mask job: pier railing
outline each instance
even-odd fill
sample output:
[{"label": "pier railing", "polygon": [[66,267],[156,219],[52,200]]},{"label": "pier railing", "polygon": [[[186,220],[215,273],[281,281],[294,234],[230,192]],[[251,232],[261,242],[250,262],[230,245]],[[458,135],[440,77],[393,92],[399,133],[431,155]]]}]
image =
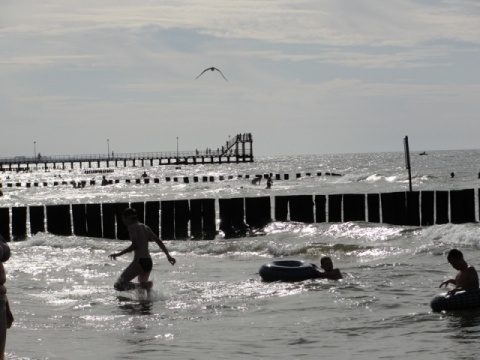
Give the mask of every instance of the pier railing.
[{"label": "pier railing", "polygon": [[269,196],[238,198],[176,200],[90,204],[43,205],[0,208],[0,234],[7,239],[21,239],[31,234],[46,232],[62,236],[72,235],[111,239],[128,239],[128,233],[121,219],[121,212],[128,207],[133,207],[138,211],[140,221],[145,223],[164,240],[214,239],[220,231],[225,238],[243,237],[262,229],[272,221],[293,221],[306,223],[343,222],[357,221],[405,226],[425,226],[451,223],[458,224],[478,222],[475,189],[463,189],[446,191],[423,191],[359,194],[299,195]]},{"label": "pier railing", "polygon": [[[151,159],[184,158],[218,156],[226,156],[230,153],[227,150],[222,153],[215,151],[197,151],[179,151],[178,153],[173,151],[157,152],[120,153],[114,153],[113,155],[103,154],[89,154],[63,155],[43,156],[39,158],[32,156],[0,157],[0,164],[27,164],[37,163],[80,162],[94,162],[99,161],[101,162],[119,160],[132,160]],[[240,156],[244,154],[243,153],[238,155]],[[247,156],[252,155],[248,153]]]},{"label": "pier railing", "polygon": [[228,140],[225,145],[221,146],[216,149],[208,149],[203,150],[148,152],[124,153],[79,154],[75,155],[45,155],[37,154],[30,156],[0,157],[0,171],[29,170],[31,166],[37,167],[42,164],[46,169],[50,163],[55,168],[55,164],[62,164],[61,168],[65,169],[65,164],[70,164],[71,169],[76,162],[81,168],[83,163],[87,163],[90,169],[95,162],[99,168],[101,163],[106,163],[107,166],[117,166],[121,162],[126,167],[127,161],[131,161],[132,166],[136,166],[136,162],[140,161],[143,167],[145,161],[149,161],[150,165],[154,165],[154,160],[159,165],[184,164],[226,163],[235,162],[253,162],[253,140],[251,134],[248,133],[244,134],[239,134]]}]

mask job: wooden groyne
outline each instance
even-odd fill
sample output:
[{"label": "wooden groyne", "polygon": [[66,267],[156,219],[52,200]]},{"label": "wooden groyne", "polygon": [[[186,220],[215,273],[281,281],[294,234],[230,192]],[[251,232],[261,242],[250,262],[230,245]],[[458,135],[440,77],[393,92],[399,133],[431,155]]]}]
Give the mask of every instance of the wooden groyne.
[{"label": "wooden groyne", "polygon": [[[174,182],[181,182],[185,184],[203,182],[213,182],[217,181],[249,179],[259,178],[266,179],[270,176],[277,181],[294,179],[307,178],[315,175],[310,172],[301,173],[301,171],[294,174],[285,173],[281,174],[249,174],[227,175],[221,175],[215,176],[211,175],[189,176],[167,176],[163,178],[153,177],[144,177],[129,179],[107,179],[109,185],[125,183],[126,184],[156,184]],[[0,188],[4,187],[8,188],[21,187],[31,188],[32,187],[46,187],[66,185],[70,186],[74,185],[84,187],[88,185],[101,185],[102,181],[91,179],[74,180],[70,179],[60,179],[46,181],[31,181],[27,182],[13,181],[8,181],[5,183],[0,183]],[[319,170],[316,174],[317,177],[324,176],[343,176],[339,174],[328,172],[320,172]],[[91,171],[96,174],[107,174],[113,171]]]},{"label": "wooden groyne", "polygon": [[102,166],[111,167],[127,167],[165,165],[184,165],[237,163],[254,162],[253,149],[253,139],[250,133],[236,135],[228,140],[222,145],[214,149],[207,148],[203,150],[185,151],[153,152],[131,153],[119,153],[109,152],[105,154],[65,155],[48,156],[37,154],[33,156],[26,156],[6,157],[0,158],[0,171],[28,171],[36,169],[58,169],[65,170],[77,168],[84,169],[100,168]]},{"label": "wooden groyne", "polygon": [[474,189],[463,189],[446,191],[424,191],[360,194],[300,195],[271,196],[238,198],[213,199],[169,200],[127,203],[77,204],[26,206],[0,208],[0,234],[7,239],[21,239],[39,232],[48,232],[56,235],[67,236],[71,235],[124,240],[128,239],[128,233],[121,220],[121,211],[130,206],[137,210],[140,221],[145,223],[164,240],[214,239],[220,230],[226,238],[246,236],[254,229],[261,229],[272,221],[293,221],[306,223],[345,222],[356,221],[406,226],[425,226],[450,223],[457,224],[477,222],[478,218],[476,211]]}]

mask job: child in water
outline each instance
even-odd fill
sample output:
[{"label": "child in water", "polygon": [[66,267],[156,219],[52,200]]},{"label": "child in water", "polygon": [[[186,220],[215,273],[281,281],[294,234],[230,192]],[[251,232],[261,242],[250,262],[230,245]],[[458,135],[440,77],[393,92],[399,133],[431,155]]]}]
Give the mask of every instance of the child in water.
[{"label": "child in water", "polygon": [[446,280],[441,283],[439,287],[445,286],[445,287],[449,284],[455,285],[455,288],[451,290],[446,294],[453,295],[457,292],[463,290],[467,291],[479,289],[479,281],[477,272],[474,267],[470,265],[464,260],[462,252],[456,249],[453,249],[448,252],[447,259],[454,269],[458,270],[456,277]]},{"label": "child in water", "polygon": [[342,274],[338,268],[334,268],[332,259],[330,257],[326,256],[321,258],[320,263],[321,267],[324,271],[323,272],[317,269],[318,273],[318,278],[322,278],[334,280],[338,280],[343,278]]}]

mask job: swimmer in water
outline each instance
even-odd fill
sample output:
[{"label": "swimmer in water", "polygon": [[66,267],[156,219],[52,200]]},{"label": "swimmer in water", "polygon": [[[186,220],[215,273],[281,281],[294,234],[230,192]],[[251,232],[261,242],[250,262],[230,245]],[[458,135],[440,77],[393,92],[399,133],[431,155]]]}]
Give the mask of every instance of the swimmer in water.
[{"label": "swimmer in water", "polygon": [[324,256],[326,257],[322,257],[320,261],[321,267],[324,271],[317,270],[318,273],[317,278],[321,278],[334,280],[338,280],[343,278],[342,274],[338,268],[334,268],[332,259],[330,257]]}]

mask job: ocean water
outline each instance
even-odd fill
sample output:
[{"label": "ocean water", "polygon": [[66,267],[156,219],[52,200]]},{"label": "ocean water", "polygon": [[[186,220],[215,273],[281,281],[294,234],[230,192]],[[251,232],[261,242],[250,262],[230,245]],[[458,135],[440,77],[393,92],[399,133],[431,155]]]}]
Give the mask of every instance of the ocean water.
[{"label": "ocean water", "polygon": [[[428,304],[442,281],[456,273],[446,261],[446,251],[458,247],[474,266],[480,267],[480,227],[478,223],[424,227],[397,226],[361,222],[306,224],[290,222],[271,222],[262,236],[225,240],[221,234],[212,241],[165,241],[177,264],[170,265],[161,251],[152,244],[154,289],[150,297],[141,292],[116,292],[111,285],[132,258],[128,254],[112,262],[107,255],[128,246],[128,242],[72,236],[65,237],[42,233],[11,243],[12,257],[6,264],[8,297],[16,320],[7,337],[7,359],[312,359],[316,358],[357,359],[476,359],[480,350],[480,311],[432,313]],[[170,199],[219,198],[295,194],[367,193],[408,190],[408,179],[403,153],[389,153],[262,157],[250,164],[231,164],[213,165],[118,168],[107,178],[122,180],[119,184],[104,187],[87,185],[83,190],[68,186],[29,188],[3,188],[0,207],[46,204],[116,202]],[[480,150],[430,152],[425,156],[411,153],[413,190],[479,189]],[[260,266],[275,259],[301,259],[316,263],[325,255],[331,256],[344,275],[341,281],[315,280],[293,283],[264,283],[257,273]],[[0,182],[21,182],[95,179],[99,181],[102,175],[84,175],[79,168],[72,171],[55,170],[16,174],[0,173]],[[208,183],[126,184],[123,180],[138,178],[145,170],[153,177],[177,176],[234,175],[235,179]],[[290,173],[290,180],[275,181],[272,189],[252,185],[247,179],[236,179],[237,174]],[[317,171],[341,173],[342,177],[315,176]]]}]

